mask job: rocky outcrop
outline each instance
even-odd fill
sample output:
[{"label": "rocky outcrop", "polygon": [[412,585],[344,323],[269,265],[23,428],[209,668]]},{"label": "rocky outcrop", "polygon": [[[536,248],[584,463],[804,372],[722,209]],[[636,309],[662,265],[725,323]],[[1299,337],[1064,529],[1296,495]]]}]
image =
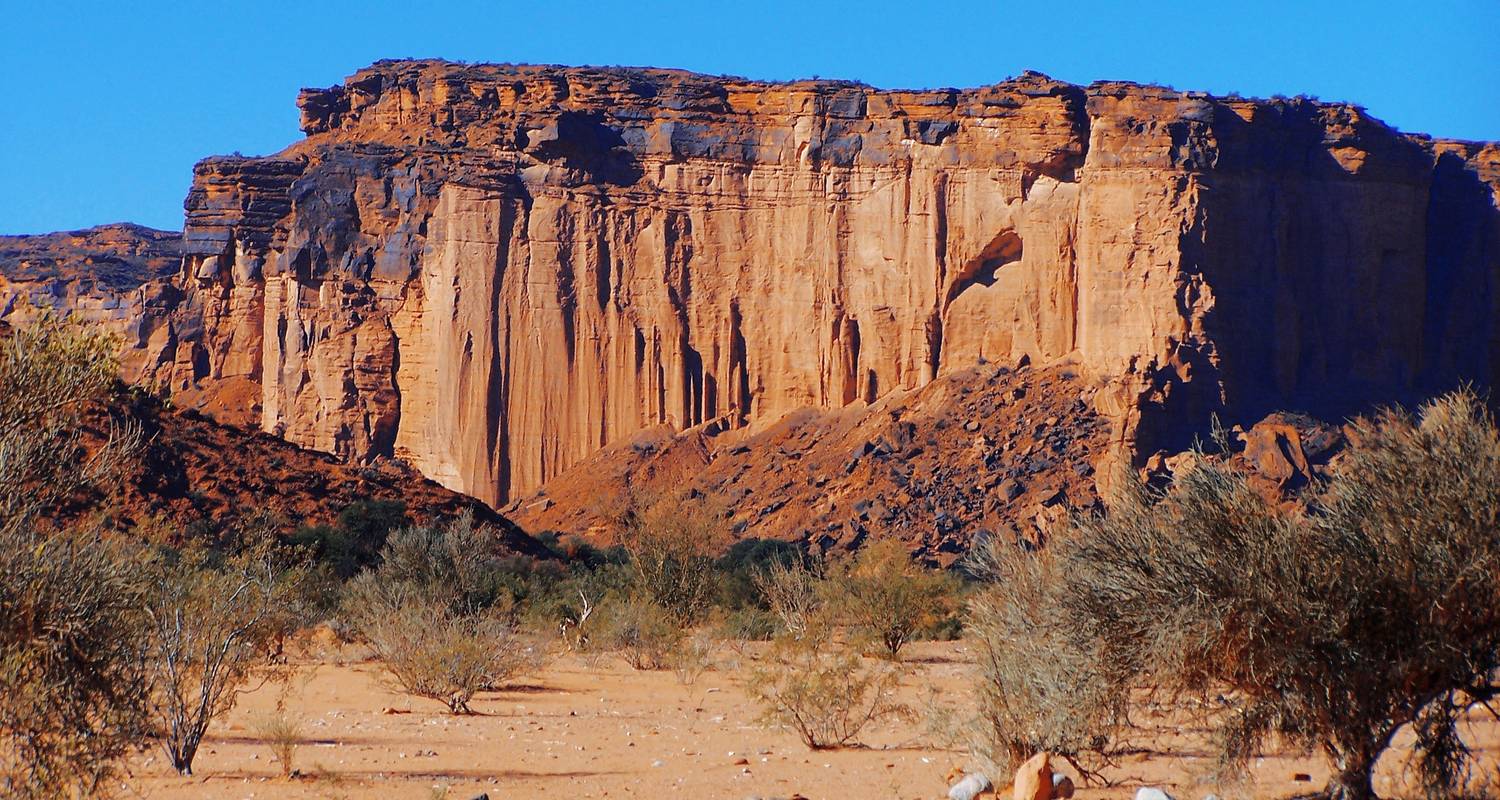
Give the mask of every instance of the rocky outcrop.
[{"label": "rocky outcrop", "polygon": [[398,456],[445,485],[496,504],[522,497],[604,446],[651,427],[759,427],[794,411],[875,403],[985,362],[1072,363],[1122,455],[1181,447],[1217,413],[1228,422],[1255,420],[1282,406],[1330,416],[1496,375],[1500,268],[1500,149],[1399,134],[1355,107],[1302,100],[1250,101],[1120,83],[1072,86],[1033,73],[977,90],[887,91],[827,80],[777,84],[665,71],[398,62],[380,62],[332,88],[302,92],[304,140],[271,158],[210,158],[196,167],[172,302],[144,309],[131,344],[138,376],[303,445],[355,460]]},{"label": "rocky outcrop", "polygon": [[360,502],[399,502],[412,523],[426,524],[472,512],[475,520],[493,530],[498,544],[510,552],[544,557],[548,551],[509,520],[471,498],[446,489],[401,464],[385,461],[370,466],[344,463],[330,455],[306,450],[268,434],[219,424],[192,410],[175,409],[146,394],[122,390],[113,393],[106,402],[88,410],[80,436],[88,448],[102,444],[125,425],[141,431],[141,447],[128,458],[118,481],[106,495],[79,493],[56,521],[94,520],[124,530],[157,530],[184,538],[219,535],[257,514],[269,514],[271,521],[288,534],[309,526],[335,524],[344,510]]},{"label": "rocky outcrop", "polygon": [[179,271],[182,261],[181,234],[122,222],[76,231],[34,235],[0,236],[0,320],[23,321],[46,310],[75,314],[124,332],[143,317],[143,308]]},{"label": "rocky outcrop", "polygon": [[918,558],[933,564],[950,565],[987,537],[1024,544],[1041,544],[1070,509],[1090,509],[1098,503],[1093,463],[1108,452],[1110,424],[1091,408],[1095,392],[1070,365],[1017,369],[991,364],[948,372],[917,390],[894,390],[871,404],[856,403],[833,410],[802,409],[761,428],[726,430],[718,422],[678,432],[663,424],[606,447],[549,481],[544,488],[505,507],[504,513],[527,530],[582,534],[601,541],[615,536],[618,512],[632,502],[647,504],[686,495],[711,508],[733,536],[802,541],[812,552],[831,553],[855,550],[873,538],[898,538]]}]

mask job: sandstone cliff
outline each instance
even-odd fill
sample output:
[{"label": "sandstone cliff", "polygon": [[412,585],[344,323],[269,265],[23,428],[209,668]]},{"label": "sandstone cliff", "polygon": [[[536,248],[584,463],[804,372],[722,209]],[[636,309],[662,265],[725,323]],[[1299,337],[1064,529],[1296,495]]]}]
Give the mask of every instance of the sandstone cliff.
[{"label": "sandstone cliff", "polygon": [[604,446],[652,427],[763,426],[797,410],[871,404],[985,362],[1073,363],[1118,453],[1178,449],[1215,414],[1248,423],[1281,406],[1329,417],[1468,381],[1494,383],[1500,349],[1500,148],[1399,134],[1355,107],[1304,100],[1247,101],[1117,82],[1077,87],[1031,73],[987,88],[892,92],[825,80],[775,84],[660,70],[565,68],[381,61],[334,87],[300,95],[305,140],[270,158],[210,158],[196,166],[182,243],[184,261],[165,302],[144,303],[130,330],[132,376],[214,404],[214,412],[351,460],[398,456],[445,485],[495,504],[522,497]]}]

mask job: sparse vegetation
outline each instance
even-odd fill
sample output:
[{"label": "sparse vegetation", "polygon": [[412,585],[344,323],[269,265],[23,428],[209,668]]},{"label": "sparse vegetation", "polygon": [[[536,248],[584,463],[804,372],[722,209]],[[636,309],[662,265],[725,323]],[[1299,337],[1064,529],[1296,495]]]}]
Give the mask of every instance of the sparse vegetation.
[{"label": "sparse vegetation", "polygon": [[672,670],[678,682],[686,686],[694,685],[704,672],[713,666],[713,658],[718,644],[706,631],[697,631],[685,638],[670,658]]},{"label": "sparse vegetation", "polygon": [[1355,423],[1350,450],[1305,512],[1268,501],[1233,463],[1201,454],[1161,493],[1132,482],[1106,515],[1079,519],[1043,559],[997,549],[993,585],[973,608],[972,619],[983,656],[981,694],[991,742],[1001,751],[1101,749],[1119,729],[1131,690],[1148,690],[1203,700],[1227,688],[1233,692],[1229,711],[1214,718],[1224,772],[1234,775],[1272,739],[1327,754],[1334,773],[1323,795],[1341,800],[1372,799],[1371,771],[1399,728],[1416,724],[1415,766],[1429,796],[1450,796],[1462,780],[1469,755],[1457,733],[1458,711],[1497,696],[1493,678],[1500,665],[1500,433],[1476,396],[1463,391],[1428,403],[1415,415],[1394,411]]},{"label": "sparse vegetation", "polygon": [[747,685],[749,691],[762,705],[762,722],[787,727],[797,734],[810,749],[838,748],[853,744],[866,726],[880,719],[909,716],[909,710],[891,696],[898,677],[895,667],[885,663],[865,664],[853,650],[806,639],[786,639],[768,656],[765,663],[751,671]]},{"label": "sparse vegetation", "polygon": [[443,526],[406,528],[392,535],[381,553],[380,566],[358,576],[347,588],[344,607],[351,624],[361,633],[396,682],[408,694],[442,701],[453,714],[472,714],[471,701],[478,692],[499,687],[516,676],[541,665],[543,651],[518,633],[513,616],[514,595],[507,587],[493,532],[466,515]]},{"label": "sparse vegetation", "polygon": [[823,613],[827,593],[822,588],[822,577],[803,563],[772,563],[763,571],[756,574],[754,584],[770,610],[786,633],[796,638],[802,638],[819,615]]},{"label": "sparse vegetation", "polygon": [[621,654],[632,668],[639,670],[665,669],[672,666],[674,654],[686,637],[686,630],[670,612],[650,599],[637,597],[622,600],[610,605],[604,623],[603,646]]},{"label": "sparse vegetation", "polygon": [[495,689],[524,672],[539,666],[540,654],[519,636],[510,622],[490,612],[459,614],[431,600],[413,596],[400,599],[382,612],[363,619],[360,627],[378,658],[404,692],[444,703],[452,714],[472,714],[471,702],[478,692]]},{"label": "sparse vegetation", "polygon": [[108,796],[121,759],[149,733],[146,684],[141,656],[140,565],[135,550],[88,531],[53,531],[57,508],[83,492],[105,487],[131,454],[139,437],[129,430],[118,430],[105,446],[88,453],[74,435],[89,404],[104,398],[115,375],[114,339],[69,320],[44,313],[32,326],[0,335],[0,795],[19,798]]},{"label": "sparse vegetation", "polygon": [[713,515],[701,505],[688,506],[674,500],[664,499],[653,502],[631,501],[618,519],[633,575],[633,589],[640,599],[661,608],[680,628],[702,621],[712,604],[715,592],[715,575],[710,550],[719,538]]},{"label": "sparse vegetation", "polygon": [[0,523],[0,796],[19,798],[106,796],[120,759],[149,734],[146,681],[141,655],[140,570],[128,549],[86,534],[41,536],[8,521]]},{"label": "sparse vegetation", "polygon": [[302,729],[299,720],[288,713],[284,706],[279,705],[275,710],[252,722],[252,732],[266,744],[279,768],[283,779],[289,779],[295,770],[294,764],[295,754],[302,741]]},{"label": "sparse vegetation", "polygon": [[142,605],[148,621],[145,639],[146,659],[152,686],[151,707],[160,727],[161,743],[174,769],[184,775],[192,775],[192,764],[209,726],[232,707],[253,676],[253,669],[265,663],[271,645],[301,624],[299,594],[304,571],[283,562],[272,541],[266,540],[228,556],[198,547],[168,554],[157,561]]}]

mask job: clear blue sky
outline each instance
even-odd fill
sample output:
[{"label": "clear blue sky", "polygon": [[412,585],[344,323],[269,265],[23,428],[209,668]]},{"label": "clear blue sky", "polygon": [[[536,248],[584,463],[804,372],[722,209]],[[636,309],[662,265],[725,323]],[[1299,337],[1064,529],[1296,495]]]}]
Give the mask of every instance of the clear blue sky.
[{"label": "clear blue sky", "polygon": [[1361,104],[1400,129],[1468,139],[1500,139],[1500,0],[1377,0],[1060,2],[1056,0],[799,2],[496,0],[453,2],[233,2],[226,0],[76,3],[65,0],[0,0],[0,233],[41,232],[122,220],[178,229],[192,163],[207,154],[275,152],[300,137],[294,100],[299,86],[330,86],[363,65],[387,57],[443,57],[458,60],[666,66],[768,79],[820,76],[862,80],[880,87],[970,86],[991,83],[1031,68],[1074,82],[1121,79],[1256,96],[1304,93]]}]

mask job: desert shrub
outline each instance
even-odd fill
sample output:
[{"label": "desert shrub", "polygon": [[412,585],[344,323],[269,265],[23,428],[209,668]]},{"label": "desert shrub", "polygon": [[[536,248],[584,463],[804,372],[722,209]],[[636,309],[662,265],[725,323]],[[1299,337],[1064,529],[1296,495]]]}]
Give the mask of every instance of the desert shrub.
[{"label": "desert shrub", "polygon": [[97,328],[45,312],[33,323],[18,329],[0,328],[0,490],[0,518],[22,526],[60,519],[59,510],[83,491],[107,487],[139,445],[139,429],[125,425],[113,429],[106,445],[89,450],[79,433],[86,410],[105,399],[116,384],[118,340]]},{"label": "desert shrub", "polygon": [[605,564],[591,569],[577,566],[564,577],[548,581],[535,581],[526,595],[526,604],[520,615],[523,625],[535,631],[558,634],[568,649],[579,651],[596,649],[607,614],[602,612],[605,607],[619,601],[628,594],[632,579],[628,568],[617,564]]},{"label": "desert shrub", "polygon": [[82,492],[107,489],[139,444],[138,432],[120,427],[102,447],[86,450],[78,434],[86,409],[108,396],[116,375],[115,340],[100,330],[44,313],[30,325],[16,330],[0,323],[0,794],[9,797],[107,796],[121,758],[149,733],[149,718],[140,645],[142,620],[137,610],[143,582],[136,552],[86,531],[57,532],[58,511]]},{"label": "desert shrub", "polygon": [[796,638],[802,638],[823,612],[829,593],[824,586],[824,578],[805,563],[772,563],[754,575],[754,585],[770,612],[778,621],[782,631]]},{"label": "desert shrub", "polygon": [[288,713],[284,707],[279,706],[275,710],[251,722],[251,732],[258,738],[265,743],[279,767],[282,777],[289,778],[293,774],[295,754],[302,741],[302,731],[300,722]]},{"label": "desert shrub", "polygon": [[621,654],[632,668],[639,670],[665,669],[671,666],[674,654],[686,636],[686,632],[671,612],[649,599],[636,597],[613,603],[608,606],[601,624],[602,632],[598,642],[601,647]]},{"label": "desert shrub", "polygon": [[38,535],[20,525],[0,521],[0,795],[19,798],[105,796],[120,759],[149,734],[146,683],[140,649],[142,625],[137,609],[142,587],[139,566],[125,549],[87,535]]},{"label": "desert shrub", "polygon": [[302,568],[288,565],[270,540],[230,555],[195,547],[158,558],[142,606],[147,617],[146,660],[152,687],[151,706],[160,728],[161,743],[175,769],[188,776],[200,744],[212,722],[231,709],[257,666],[262,665],[273,646],[304,622],[300,584],[306,572]]},{"label": "desert shrub", "polygon": [[731,610],[750,607],[767,608],[766,601],[757,584],[757,576],[774,567],[789,567],[795,565],[806,565],[811,561],[802,547],[793,543],[771,539],[747,538],[735,542],[713,564],[719,574],[715,602],[722,608]]},{"label": "desert shrub", "polygon": [[1351,447],[1305,513],[1267,500],[1232,462],[1199,455],[1160,493],[1134,482],[1113,501],[1108,515],[1080,518],[1053,546],[1057,552],[1024,568],[1003,553],[997,560],[1011,570],[975,604],[972,619],[986,664],[982,697],[1023,697],[1034,713],[1030,720],[994,704],[987,715],[1000,743],[1040,745],[1035,731],[1059,719],[1078,746],[1116,731],[1128,691],[1143,688],[1204,699],[1228,687],[1233,700],[1229,713],[1214,718],[1223,768],[1232,775],[1273,739],[1327,753],[1333,768],[1326,797],[1372,798],[1371,769],[1402,725],[1415,724],[1415,765],[1431,795],[1442,796],[1460,777],[1467,754],[1455,730],[1459,709],[1497,694],[1491,679],[1500,663],[1500,435],[1478,398],[1465,391],[1434,400],[1414,415],[1394,410],[1354,424]]},{"label": "desert shrub", "polygon": [[686,627],[702,620],[713,604],[716,578],[709,550],[719,537],[715,516],[700,504],[690,505],[667,499],[646,504],[632,501],[617,519],[624,545],[629,554],[635,594],[646,603],[664,611],[677,626]]},{"label": "desert shrub", "polygon": [[1085,620],[1071,618],[1057,563],[1063,543],[1039,552],[994,541],[976,555],[975,571],[989,581],[989,588],[979,592],[970,600],[967,629],[975,650],[977,678],[974,714],[956,713],[953,739],[969,747],[991,775],[1007,775],[1033,753],[1046,751],[1071,760],[1086,774],[1097,772],[1112,745],[1111,735],[1125,722],[1128,676],[1109,672]]},{"label": "desert shrub", "polygon": [[453,714],[472,714],[470,704],[476,693],[497,688],[515,677],[539,667],[542,655],[540,649],[517,634],[512,623],[493,612],[460,613],[430,597],[415,595],[387,597],[379,604],[364,609],[358,620],[361,632],[396,683],[406,693],[443,702]]},{"label": "desert shrub", "polygon": [[899,677],[890,664],[865,664],[853,650],[804,640],[785,639],[781,642],[760,666],[751,671],[746,685],[750,694],[762,707],[761,721],[766,724],[783,726],[795,732],[810,749],[838,748],[852,745],[866,726],[880,719],[907,716],[911,712],[892,697]]},{"label": "desert shrub", "polygon": [[926,569],[911,560],[904,545],[896,540],[883,540],[862,549],[854,562],[830,589],[835,593],[837,611],[857,633],[875,644],[884,657],[896,660],[906,645],[956,607],[958,587],[956,579],[944,573]]},{"label": "desert shrub", "polygon": [[400,689],[415,696],[441,700],[454,714],[471,713],[470,703],[477,692],[490,689],[539,666],[545,654],[537,644],[519,634],[513,619],[514,596],[506,580],[505,559],[498,553],[494,531],[474,523],[471,514],[467,513],[443,526],[406,528],[392,534],[381,554],[379,567],[360,574],[346,585],[342,614],[368,643]]},{"label": "desert shrub", "polygon": [[495,608],[508,609],[515,601],[502,565],[503,558],[495,532],[488,527],[474,522],[472,512],[467,512],[443,525],[408,527],[392,533],[381,553],[379,567],[358,577],[350,586],[373,583],[398,588],[404,593],[441,601],[454,611],[464,613]]},{"label": "desert shrub", "polygon": [[713,666],[713,660],[718,644],[708,632],[700,630],[686,636],[669,658],[671,667],[677,682],[687,687],[693,685],[703,673]]}]

